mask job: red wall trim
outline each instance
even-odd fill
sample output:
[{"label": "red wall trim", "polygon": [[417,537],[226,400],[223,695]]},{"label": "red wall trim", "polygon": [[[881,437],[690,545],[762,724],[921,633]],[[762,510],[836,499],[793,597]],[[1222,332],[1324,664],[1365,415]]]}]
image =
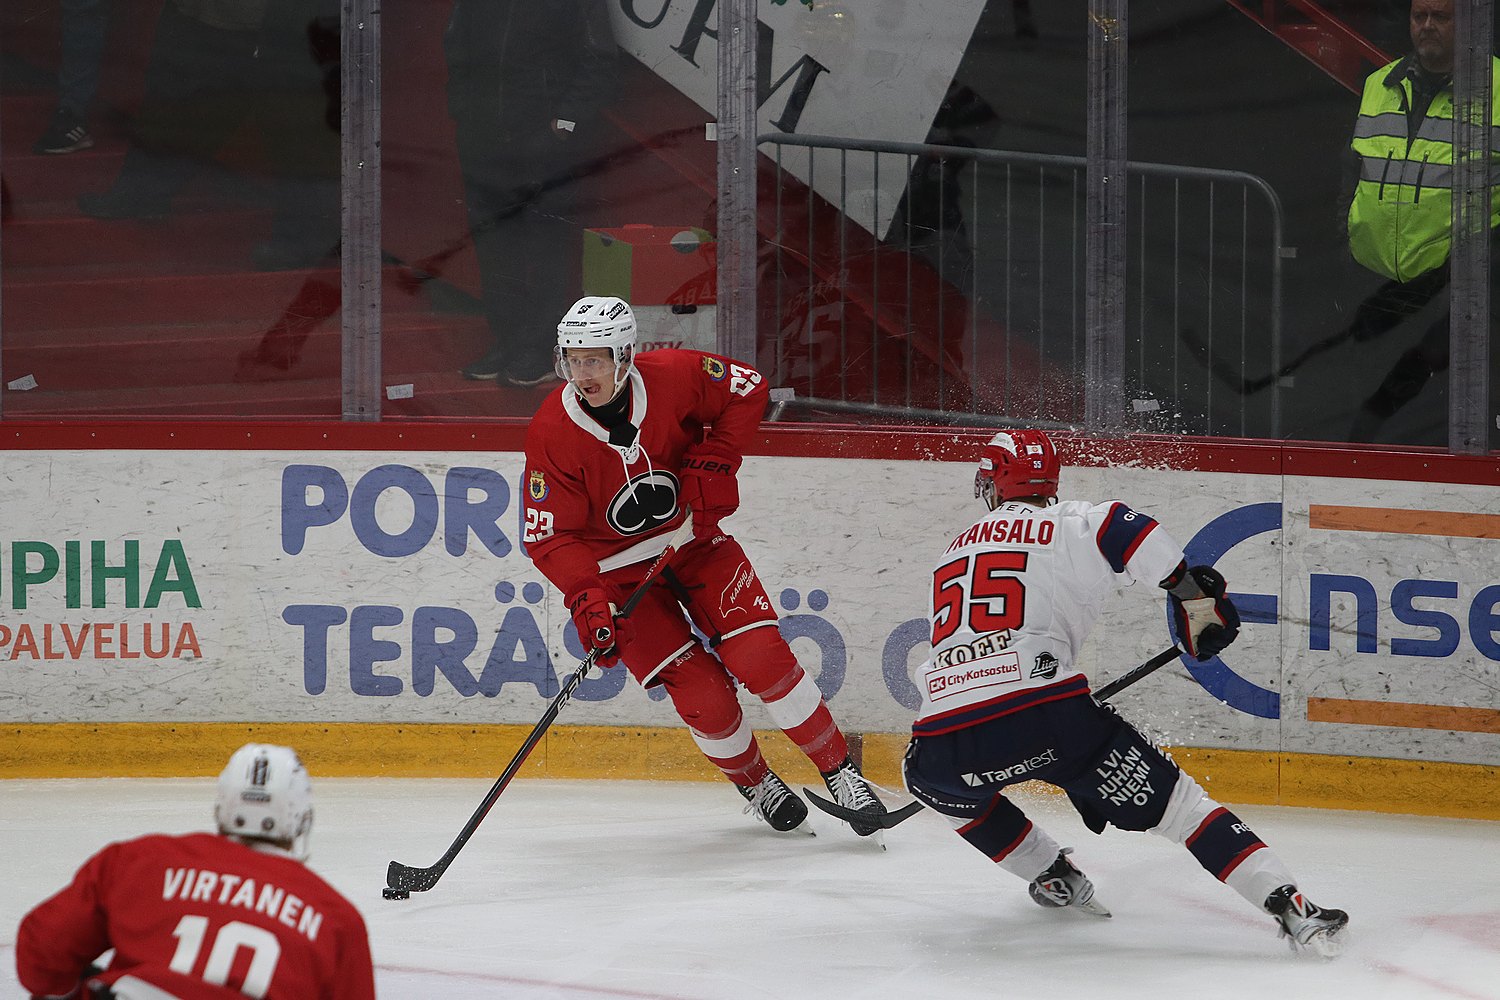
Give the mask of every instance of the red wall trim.
[{"label": "red wall trim", "polygon": [[[253,450],[522,451],[526,420],[429,419],[411,422],[273,421],[0,421],[0,450]],[[1500,456],[1459,456],[1432,449],[1385,450],[1371,446],[1152,436],[1107,440],[1060,434],[1055,436],[1065,464],[1093,467],[1117,465],[1149,468],[1272,475],[1292,475],[1500,486]],[[971,461],[993,431],[767,423],[750,450],[755,454],[794,457],[900,460]]]}]

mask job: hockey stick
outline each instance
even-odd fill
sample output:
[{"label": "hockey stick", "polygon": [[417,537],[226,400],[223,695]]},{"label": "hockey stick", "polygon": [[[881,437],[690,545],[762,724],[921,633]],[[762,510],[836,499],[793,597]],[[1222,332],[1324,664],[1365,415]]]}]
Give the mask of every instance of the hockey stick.
[{"label": "hockey stick", "polygon": [[[426,868],[413,868],[393,860],[388,866],[386,887],[383,891],[384,899],[406,899],[412,891],[427,891],[436,884],[474,833],[546,731],[557,717],[599,656],[599,650],[593,649],[563,685],[510,763],[494,784],[447,851],[435,864]],[[665,548],[648,569],[645,576],[617,613],[616,618],[628,618],[650,587],[662,573],[675,553],[693,537],[691,511],[684,506],[685,518],[669,539]]]},{"label": "hockey stick", "polygon": [[1211,353],[1207,344],[1192,331],[1184,328],[1180,333],[1181,339],[1202,357],[1213,375],[1231,389],[1246,396],[1258,393],[1285,377],[1289,376],[1313,358],[1341,345],[1354,337],[1353,329],[1345,329],[1329,336],[1311,345],[1295,358],[1285,363],[1274,372],[1259,376],[1251,377]]},{"label": "hockey stick", "polygon": [[1096,700],[1104,701],[1117,694],[1158,669],[1183,655],[1180,647],[1176,644],[1160,652],[1145,662],[1110,682],[1093,693]]},{"label": "hockey stick", "polygon": [[804,786],[803,791],[806,797],[822,811],[847,823],[858,823],[862,825],[875,825],[882,829],[890,829],[923,809],[923,802],[913,801],[898,809],[878,816],[863,813],[837,804],[821,796]]},{"label": "hockey stick", "polygon": [[[914,801],[896,810],[877,817],[865,814],[846,808],[820,796],[804,786],[803,791],[809,800],[822,811],[846,822],[858,822],[862,824],[875,824],[884,829],[892,828],[923,809],[923,802]],[[1173,645],[1094,692],[1096,700],[1103,701],[1123,690],[1182,655],[1181,647]]]}]

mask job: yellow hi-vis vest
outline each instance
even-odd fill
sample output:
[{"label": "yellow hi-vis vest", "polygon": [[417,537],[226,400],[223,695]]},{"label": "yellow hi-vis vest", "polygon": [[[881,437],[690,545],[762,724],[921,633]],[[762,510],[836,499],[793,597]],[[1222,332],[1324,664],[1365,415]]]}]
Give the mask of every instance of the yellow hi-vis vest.
[{"label": "yellow hi-vis vest", "polygon": [[[1398,60],[1371,74],[1365,81],[1352,147],[1361,159],[1360,178],[1349,211],[1348,227],[1351,253],[1367,269],[1404,283],[1447,262],[1451,241],[1451,191],[1453,180],[1453,97],[1451,84],[1435,95],[1415,134],[1410,133],[1407,111],[1412,99],[1412,84],[1405,74],[1405,60]],[[1500,59],[1492,59],[1491,153],[1491,184],[1500,183],[1500,143],[1493,123],[1500,120]],[[1491,227],[1500,224],[1500,187],[1492,187]]]}]

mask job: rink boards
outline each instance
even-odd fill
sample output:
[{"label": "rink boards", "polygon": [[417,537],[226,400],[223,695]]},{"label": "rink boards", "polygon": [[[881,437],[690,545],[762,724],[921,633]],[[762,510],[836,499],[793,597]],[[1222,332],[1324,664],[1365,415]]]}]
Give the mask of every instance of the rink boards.
[{"label": "rink boards", "polygon": [[[523,429],[509,426],[92,425],[8,428],[0,566],[0,776],[192,774],[250,737],[295,743],[320,773],[496,775],[581,657],[565,608],[522,551]],[[1499,818],[1500,538],[1500,473],[1492,460],[1334,448],[1159,440],[1127,443],[1064,440],[1064,496],[1121,500],[1156,517],[1190,555],[1224,571],[1246,623],[1241,640],[1214,661],[1171,664],[1113,701],[1225,799]],[[925,656],[928,573],[949,540],[983,512],[972,496],[973,453],[985,434],[885,434],[768,428],[741,473],[742,511],[726,522],[755,561],[793,647],[846,730],[862,734],[867,765],[891,784],[917,699],[912,672]],[[586,680],[524,774],[711,778],[669,707],[615,670]],[[1097,686],[1172,643],[1161,593],[1135,586],[1113,598],[1081,657]],[[756,728],[770,728],[759,706],[746,705]],[[773,757],[789,748],[775,735],[765,740]]]}]

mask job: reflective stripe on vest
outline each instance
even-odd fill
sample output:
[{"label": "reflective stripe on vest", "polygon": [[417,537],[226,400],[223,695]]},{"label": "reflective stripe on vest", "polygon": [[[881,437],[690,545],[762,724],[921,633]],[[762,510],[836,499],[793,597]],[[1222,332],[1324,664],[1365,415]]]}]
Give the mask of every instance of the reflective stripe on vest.
[{"label": "reflective stripe on vest", "polygon": [[[1349,211],[1350,250],[1357,261],[1374,272],[1403,283],[1446,263],[1451,249],[1451,190],[1453,183],[1453,111],[1451,86],[1437,93],[1414,135],[1405,110],[1412,102],[1411,82],[1405,75],[1389,80],[1402,61],[1398,60],[1371,74],[1366,80],[1351,147],[1361,158],[1359,181]],[[1491,184],[1500,180],[1500,127],[1490,127]],[[1492,59],[1492,123],[1500,119],[1493,109],[1500,104],[1500,59]],[[1500,222],[1500,188],[1492,189],[1492,225]]]}]

